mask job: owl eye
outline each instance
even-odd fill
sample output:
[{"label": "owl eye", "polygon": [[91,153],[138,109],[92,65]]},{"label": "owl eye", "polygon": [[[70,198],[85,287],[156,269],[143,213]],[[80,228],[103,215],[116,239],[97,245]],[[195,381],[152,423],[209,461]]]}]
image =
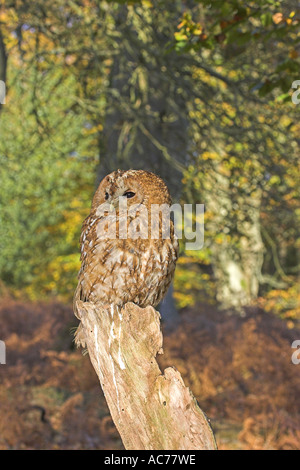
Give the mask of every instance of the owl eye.
[{"label": "owl eye", "polygon": [[108,200],[109,196],[109,195],[106,191],[105,196],[105,200]]},{"label": "owl eye", "polygon": [[135,196],[135,193],[130,191],[128,191],[124,193],[123,196],[128,197],[126,198],[131,198]]}]

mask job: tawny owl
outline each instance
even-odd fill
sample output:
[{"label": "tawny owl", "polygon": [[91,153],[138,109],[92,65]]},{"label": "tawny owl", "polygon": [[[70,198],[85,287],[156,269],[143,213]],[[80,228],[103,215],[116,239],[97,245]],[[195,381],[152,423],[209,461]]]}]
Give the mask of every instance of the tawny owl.
[{"label": "tawny owl", "polygon": [[122,306],[128,302],[132,302],[141,307],[151,305],[155,307],[165,295],[172,280],[178,255],[178,242],[174,232],[174,227],[167,210],[161,212],[159,208],[169,208],[171,203],[170,195],[166,185],[161,178],[152,173],[140,170],[132,170],[124,171],[118,170],[105,177],[100,184],[94,196],[90,214],[84,221],[80,240],[81,246],[81,267],[78,277],[79,281],[74,298],[74,309],[76,314],[76,300],[100,303],[106,306],[113,305]]}]

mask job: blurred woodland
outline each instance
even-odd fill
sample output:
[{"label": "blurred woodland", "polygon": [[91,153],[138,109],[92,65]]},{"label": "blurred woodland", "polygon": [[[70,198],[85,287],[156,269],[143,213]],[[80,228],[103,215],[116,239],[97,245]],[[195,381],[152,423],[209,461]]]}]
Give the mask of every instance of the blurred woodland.
[{"label": "blurred woodland", "polygon": [[291,364],[291,341],[300,338],[299,252],[300,248],[299,166],[300,106],[292,101],[293,83],[300,79],[300,9],[297,0],[238,1],[174,0],[109,1],[91,0],[1,0],[0,5],[0,78],[6,85],[6,103],[0,106],[0,337],[7,345],[7,364],[0,367],[0,448],[122,448],[88,358],[74,349],[70,329],[77,324],[70,307],[79,268],[79,238],[82,222],[88,214],[95,187],[103,176],[114,169],[140,168],[155,172],[166,180],[175,202],[205,205],[205,241],[202,250],[188,252],[183,239],[174,284],[174,298],[181,322],[166,334],[161,365],[175,364],[212,421],[220,448],[267,449],[300,449],[300,365]]}]

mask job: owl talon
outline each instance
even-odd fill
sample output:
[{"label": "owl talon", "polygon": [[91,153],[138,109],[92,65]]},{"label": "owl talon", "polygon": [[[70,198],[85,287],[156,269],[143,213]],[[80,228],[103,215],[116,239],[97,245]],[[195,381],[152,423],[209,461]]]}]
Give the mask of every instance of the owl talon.
[{"label": "owl talon", "polygon": [[77,347],[77,348],[82,347],[82,348],[86,348],[86,341],[85,337],[84,330],[81,323],[80,323],[75,333],[74,338],[75,343]]}]

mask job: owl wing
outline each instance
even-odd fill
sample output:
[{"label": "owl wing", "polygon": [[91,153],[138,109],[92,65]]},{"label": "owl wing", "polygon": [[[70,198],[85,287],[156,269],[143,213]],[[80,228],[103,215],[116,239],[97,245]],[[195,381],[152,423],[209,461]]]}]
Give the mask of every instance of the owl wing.
[{"label": "owl wing", "polygon": [[96,227],[97,222],[99,219],[95,213],[91,212],[89,216],[84,220],[82,227],[80,239],[80,256],[81,266],[78,275],[78,283],[74,294],[73,305],[73,309],[76,315],[77,311],[76,302],[79,300],[86,301],[86,295],[88,292],[83,292],[82,287],[82,283],[84,276],[84,274],[88,266],[90,258],[91,258],[93,241],[97,238]]},{"label": "owl wing", "polygon": [[81,248],[81,267],[78,276],[78,283],[74,298],[75,305],[77,300],[87,301],[89,300],[106,303],[124,303],[122,299],[130,271],[137,267],[137,263],[133,260],[127,264],[126,247],[126,240],[121,240],[116,237],[116,232],[118,229],[118,220],[109,217],[97,217],[95,213],[91,213],[91,215],[84,221],[80,240]]}]

